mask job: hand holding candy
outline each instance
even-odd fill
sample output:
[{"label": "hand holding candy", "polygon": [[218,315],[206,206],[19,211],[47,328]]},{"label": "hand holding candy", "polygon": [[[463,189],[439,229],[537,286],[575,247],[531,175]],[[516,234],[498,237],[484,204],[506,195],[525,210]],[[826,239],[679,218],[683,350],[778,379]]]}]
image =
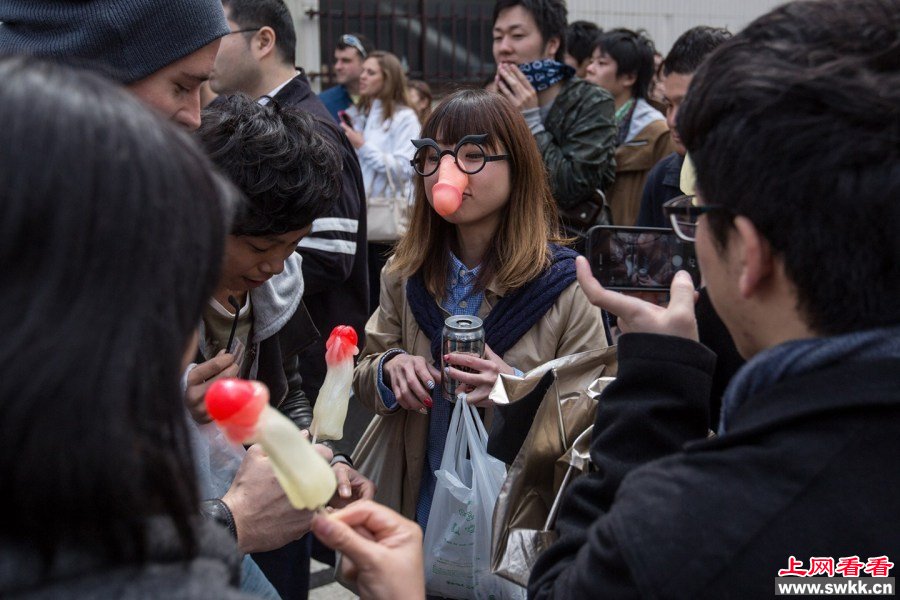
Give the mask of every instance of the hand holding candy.
[{"label": "hand holding candy", "polygon": [[350,326],[340,325],[333,329],[326,343],[326,357],[327,369],[326,376],[315,403],[313,420],[310,428],[314,440],[340,440],[343,436],[343,427],[347,412],[354,365],[353,358],[359,351],[357,347],[358,337],[354,329]]},{"label": "hand holding candy", "polygon": [[305,438],[299,429],[287,418],[269,405],[268,389],[262,383],[230,378],[216,381],[209,389],[206,395],[207,412],[232,441],[245,444],[259,442],[270,459],[275,475],[293,506],[298,509],[314,509],[325,505],[334,494],[337,484],[334,473],[328,464]]}]

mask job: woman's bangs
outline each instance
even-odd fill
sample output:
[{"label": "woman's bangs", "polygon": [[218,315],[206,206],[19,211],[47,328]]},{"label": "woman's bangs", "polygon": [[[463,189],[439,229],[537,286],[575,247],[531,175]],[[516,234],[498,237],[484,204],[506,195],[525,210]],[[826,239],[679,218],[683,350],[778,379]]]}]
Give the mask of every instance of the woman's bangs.
[{"label": "woman's bangs", "polygon": [[466,94],[453,99],[439,106],[429,118],[423,131],[423,137],[431,138],[441,144],[452,146],[465,136],[470,135],[489,134],[485,144],[486,149],[494,151],[502,149],[504,145],[503,141],[497,134],[498,125],[505,122],[502,115],[483,97],[473,97]]}]

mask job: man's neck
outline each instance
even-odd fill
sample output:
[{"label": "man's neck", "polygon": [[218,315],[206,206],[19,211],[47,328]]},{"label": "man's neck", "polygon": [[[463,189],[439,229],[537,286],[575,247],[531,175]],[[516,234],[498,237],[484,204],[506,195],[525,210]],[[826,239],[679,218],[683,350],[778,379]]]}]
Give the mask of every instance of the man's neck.
[{"label": "man's neck", "polygon": [[632,95],[629,93],[623,93],[614,97],[614,104],[615,110],[619,109],[630,100],[632,99]]},{"label": "man's neck", "polygon": [[359,83],[358,78],[357,80],[350,82],[345,83],[344,86],[347,92],[350,96],[354,96],[359,94]]},{"label": "man's neck", "polygon": [[255,98],[268,94],[297,75],[296,69],[292,66],[284,64],[280,64],[264,70],[257,89],[253,91],[251,95]]},{"label": "man's neck", "polygon": [[234,296],[238,303],[241,307],[245,302],[248,291],[235,291],[222,287],[220,287],[213,292],[213,298],[224,308],[233,314],[235,309],[231,305],[228,300],[229,296]]}]

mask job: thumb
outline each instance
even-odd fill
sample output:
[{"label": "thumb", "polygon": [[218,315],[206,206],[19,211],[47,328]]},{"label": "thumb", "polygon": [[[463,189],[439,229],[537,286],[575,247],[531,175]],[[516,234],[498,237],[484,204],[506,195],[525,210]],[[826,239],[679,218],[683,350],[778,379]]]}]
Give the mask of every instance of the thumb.
[{"label": "thumb", "polygon": [[676,273],[672,281],[670,289],[670,307],[689,310],[693,313],[693,309],[696,299],[695,289],[692,278],[687,271],[681,270]]},{"label": "thumb", "polygon": [[312,531],[321,542],[330,548],[348,555],[358,566],[367,562],[366,557],[375,555],[378,551],[378,544],[363,537],[351,527],[338,519],[316,514],[312,522]]}]

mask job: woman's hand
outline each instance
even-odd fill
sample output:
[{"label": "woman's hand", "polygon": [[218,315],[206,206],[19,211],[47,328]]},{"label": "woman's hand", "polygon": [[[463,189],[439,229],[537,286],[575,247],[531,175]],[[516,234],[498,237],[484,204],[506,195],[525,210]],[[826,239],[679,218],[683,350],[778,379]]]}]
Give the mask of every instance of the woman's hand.
[{"label": "woman's hand", "polygon": [[383,372],[386,385],[391,388],[399,404],[405,409],[418,411],[432,406],[431,391],[441,382],[440,372],[431,365],[422,357],[401,353],[391,357],[383,364]]},{"label": "woman's hand", "polygon": [[418,600],[425,598],[424,572],[422,546],[423,540],[421,527],[390,509],[368,500],[361,500],[344,509],[327,515],[317,514],[312,523],[312,531],[325,545],[342,553],[342,572],[347,579],[356,582],[360,596],[364,598],[399,598]]},{"label": "woman's hand", "polygon": [[[484,358],[479,358],[470,354],[452,353],[445,355],[444,360],[445,364],[454,365],[446,367],[446,376],[461,383],[454,392],[457,394],[462,393],[466,394],[465,400],[470,404],[479,407],[487,407],[493,404],[488,397],[500,373],[514,374],[514,369],[506,363],[485,344]],[[453,367],[467,367],[474,372],[467,372]]]},{"label": "woman's hand", "polygon": [[519,70],[518,66],[510,63],[501,63],[498,67],[496,79],[499,93],[508,99],[515,107],[521,111],[538,107],[539,105],[536,91],[523,73]]},{"label": "woman's hand", "polygon": [[348,139],[354,147],[354,148],[358,149],[364,145],[365,141],[364,136],[359,132],[354,129],[343,122],[341,122],[340,125],[346,135]]},{"label": "woman's hand", "polygon": [[338,483],[338,489],[328,505],[335,508],[343,508],[354,502],[361,500],[368,500],[374,498],[376,487],[374,483],[344,462],[335,462],[332,467]]}]

